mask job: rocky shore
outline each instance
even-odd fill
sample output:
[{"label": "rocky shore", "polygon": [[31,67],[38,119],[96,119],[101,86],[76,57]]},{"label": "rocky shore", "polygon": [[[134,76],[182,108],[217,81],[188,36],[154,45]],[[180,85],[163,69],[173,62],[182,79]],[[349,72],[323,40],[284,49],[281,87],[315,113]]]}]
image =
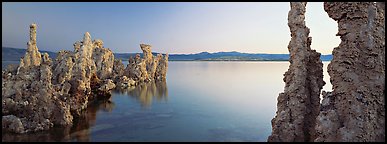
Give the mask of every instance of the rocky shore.
[{"label": "rocky shore", "polygon": [[125,67],[121,60],[115,59],[113,53],[109,48],[105,48],[102,40],[97,39],[93,40],[88,32],[85,33],[82,41],[78,41],[74,43],[74,51],[60,50],[55,60],[50,59],[47,53],[41,54],[38,49],[36,37],[37,24],[30,24],[30,39],[27,45],[27,50],[25,56],[21,58],[19,66],[10,66],[6,69],[2,71],[2,131],[16,133],[26,133],[47,130],[55,126],[71,126],[74,120],[81,117],[90,102],[109,98],[111,90],[117,88],[124,89],[152,81],[165,81],[168,67],[168,54],[153,56],[151,52],[151,46],[146,44],[140,44],[144,56],[142,59],[139,54],[134,58],[129,58],[129,64]]}]

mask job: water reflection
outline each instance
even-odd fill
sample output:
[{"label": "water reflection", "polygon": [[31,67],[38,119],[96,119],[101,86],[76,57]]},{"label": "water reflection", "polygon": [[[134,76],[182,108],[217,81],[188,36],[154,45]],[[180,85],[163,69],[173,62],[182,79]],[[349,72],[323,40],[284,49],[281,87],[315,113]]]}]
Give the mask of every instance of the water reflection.
[{"label": "water reflection", "polygon": [[133,98],[140,102],[142,107],[143,107],[147,108],[151,106],[153,98],[157,98],[156,99],[158,102],[163,101],[167,101],[168,97],[168,91],[166,81],[156,81],[158,82],[151,81],[153,82],[145,83],[141,84],[135,87],[131,87],[131,88],[116,90],[123,94],[125,94],[132,98]]},{"label": "water reflection", "polygon": [[[111,99],[115,103],[101,103],[89,108],[89,113],[74,126],[67,129],[62,128],[41,134],[35,134],[23,137],[11,136],[3,133],[3,140],[10,141],[146,141],[197,141],[201,142],[206,141],[267,141],[267,137],[271,134],[271,119],[275,116],[278,93],[282,92],[285,85],[283,81],[283,74],[288,68],[290,62],[170,62],[168,69],[168,90],[166,83],[149,83],[127,90],[113,91]],[[324,80],[328,83],[324,87],[325,91],[331,88],[327,74],[326,67],[329,62],[324,62]],[[152,108],[142,108],[151,106]]]},{"label": "water reflection", "polygon": [[[115,107],[115,105],[111,96],[110,99],[101,100],[90,103],[88,107],[80,117],[74,120],[73,126],[61,127],[55,127],[47,131],[44,131],[26,134],[17,134],[2,132],[2,141],[11,141],[15,142],[32,141],[40,142],[47,141],[76,141],[85,142],[92,141],[91,136],[93,132],[103,129],[109,128],[113,125],[96,125],[97,114],[101,111],[107,113],[111,113]],[[158,101],[167,101],[168,93],[166,81],[161,82],[151,82],[144,84],[142,84],[132,88],[121,90],[116,90],[130,97],[135,99],[140,102],[143,107],[150,107],[154,98]]]},{"label": "water reflection", "polygon": [[112,103],[111,98],[110,99],[97,101],[89,105],[85,113],[82,117],[77,119],[74,122],[75,125],[72,128],[71,133],[71,138],[72,140],[85,142],[90,141],[90,133],[91,127],[92,127],[96,124],[97,112],[101,110],[102,111],[111,112],[115,106],[113,101]]},{"label": "water reflection", "polygon": [[115,106],[111,99],[107,99],[105,100],[101,100],[96,102],[90,103],[87,109],[82,116],[76,119],[73,126],[61,127],[55,127],[47,131],[43,131],[34,133],[22,134],[17,134],[2,132],[2,141],[6,141],[19,142],[27,141],[31,142],[35,141],[39,142],[44,141],[90,141],[90,128],[94,126],[97,116],[97,112],[103,110],[101,111],[111,112]]}]

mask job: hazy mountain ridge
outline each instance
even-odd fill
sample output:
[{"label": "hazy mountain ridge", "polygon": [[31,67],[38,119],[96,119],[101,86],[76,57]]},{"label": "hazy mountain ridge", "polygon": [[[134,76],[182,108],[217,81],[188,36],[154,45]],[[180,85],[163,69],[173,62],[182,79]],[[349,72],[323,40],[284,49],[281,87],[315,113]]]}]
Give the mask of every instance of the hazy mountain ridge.
[{"label": "hazy mountain ridge", "polygon": [[[26,49],[18,48],[2,47],[2,61],[19,61],[21,57],[23,57],[25,55]],[[57,55],[57,53],[55,52],[40,50],[41,54],[46,53],[48,53],[50,58],[53,59],[55,59]]]},{"label": "hazy mountain ridge", "polygon": [[[256,54],[248,53],[242,53],[234,51],[230,52],[220,52],[212,53],[204,52],[193,54],[169,54],[169,61],[191,61],[195,60],[210,61],[288,61],[289,58],[289,54],[270,54],[260,53]],[[22,56],[24,56],[26,49],[14,48],[6,47],[2,47],[2,61],[19,61]],[[116,59],[121,59],[126,62],[130,56],[134,56],[138,53],[113,53]],[[41,54],[47,52],[52,59],[56,58],[57,53],[55,52],[40,50]],[[321,55],[321,61],[329,61],[332,59],[332,55]],[[152,53],[153,55],[157,55],[159,53]],[[142,56],[142,52],[138,54]]]}]

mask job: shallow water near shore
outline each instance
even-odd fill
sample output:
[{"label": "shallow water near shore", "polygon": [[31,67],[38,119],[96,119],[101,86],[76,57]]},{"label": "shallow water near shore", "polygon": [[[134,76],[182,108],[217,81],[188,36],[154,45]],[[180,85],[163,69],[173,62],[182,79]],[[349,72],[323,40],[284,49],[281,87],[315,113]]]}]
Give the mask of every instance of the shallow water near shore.
[{"label": "shallow water near shore", "polygon": [[[114,90],[110,99],[90,104],[83,117],[78,119],[72,127],[54,128],[48,131],[29,134],[18,135],[6,133],[2,133],[2,141],[267,141],[267,137],[271,134],[271,120],[275,115],[278,95],[284,89],[283,75],[288,68],[290,62],[248,62],[176,61],[170,61],[166,81],[149,83],[125,90]],[[331,87],[326,69],[328,62],[324,62],[324,81],[328,84],[324,85],[324,90],[330,90]]]}]

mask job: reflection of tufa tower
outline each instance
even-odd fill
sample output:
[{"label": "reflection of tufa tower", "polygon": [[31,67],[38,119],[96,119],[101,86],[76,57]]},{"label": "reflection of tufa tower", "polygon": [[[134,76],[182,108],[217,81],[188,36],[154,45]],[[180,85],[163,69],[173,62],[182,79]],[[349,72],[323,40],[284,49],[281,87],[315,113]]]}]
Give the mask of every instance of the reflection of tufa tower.
[{"label": "reflection of tufa tower", "polygon": [[120,92],[124,92],[126,91],[128,96],[134,97],[136,99],[140,102],[142,107],[148,108],[151,106],[154,99],[155,97],[158,102],[163,101],[167,101],[168,99],[168,90],[166,81],[151,81],[148,83],[142,83],[139,85],[130,89],[126,89],[123,91]]},{"label": "reflection of tufa tower", "polygon": [[34,23],[30,25],[30,39],[28,43],[27,41],[27,50],[25,55],[23,59],[22,59],[24,66],[39,66],[41,62],[41,55],[36,45],[36,31],[37,25]]}]

